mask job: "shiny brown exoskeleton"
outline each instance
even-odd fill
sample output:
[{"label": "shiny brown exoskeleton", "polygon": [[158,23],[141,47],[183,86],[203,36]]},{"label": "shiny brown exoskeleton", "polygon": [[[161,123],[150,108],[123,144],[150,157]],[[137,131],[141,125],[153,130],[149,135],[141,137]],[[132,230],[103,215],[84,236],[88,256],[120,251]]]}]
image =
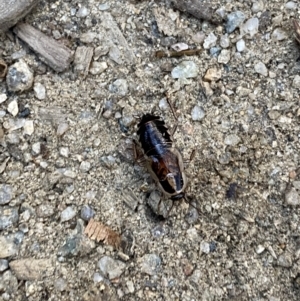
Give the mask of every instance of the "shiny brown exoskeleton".
[{"label": "shiny brown exoskeleton", "polygon": [[139,142],[144,154],[144,156],[148,170],[153,178],[158,184],[163,193],[169,198],[176,200],[184,198],[187,181],[184,171],[182,156],[178,150],[172,146],[173,142],[170,134],[164,122],[160,117],[150,114],[143,115],[139,124],[137,133],[139,137]]}]

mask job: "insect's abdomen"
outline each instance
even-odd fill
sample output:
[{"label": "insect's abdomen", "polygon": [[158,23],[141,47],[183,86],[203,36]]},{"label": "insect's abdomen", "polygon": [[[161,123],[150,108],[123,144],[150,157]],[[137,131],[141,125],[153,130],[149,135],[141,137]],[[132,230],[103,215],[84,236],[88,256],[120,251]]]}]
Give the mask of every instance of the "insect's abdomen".
[{"label": "insect's abdomen", "polygon": [[141,121],[138,126],[139,126],[137,133],[139,136],[139,141],[144,152],[147,156],[161,156],[165,153],[166,149],[172,146],[172,142],[171,137],[167,129],[164,124],[164,121],[160,120],[157,116],[147,114],[142,117]]}]

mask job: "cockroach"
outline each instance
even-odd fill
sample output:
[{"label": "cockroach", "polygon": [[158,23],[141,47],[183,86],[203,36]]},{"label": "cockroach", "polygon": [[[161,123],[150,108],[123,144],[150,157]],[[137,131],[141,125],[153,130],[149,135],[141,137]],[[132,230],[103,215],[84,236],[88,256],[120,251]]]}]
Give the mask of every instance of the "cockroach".
[{"label": "cockroach", "polygon": [[182,155],[180,153],[173,145],[172,137],[167,128],[164,121],[160,117],[149,113],[142,116],[138,125],[138,129],[137,133],[140,146],[142,150],[147,169],[160,188],[164,195],[174,201],[184,198],[185,200],[185,191],[187,184],[187,179],[184,170]]}]

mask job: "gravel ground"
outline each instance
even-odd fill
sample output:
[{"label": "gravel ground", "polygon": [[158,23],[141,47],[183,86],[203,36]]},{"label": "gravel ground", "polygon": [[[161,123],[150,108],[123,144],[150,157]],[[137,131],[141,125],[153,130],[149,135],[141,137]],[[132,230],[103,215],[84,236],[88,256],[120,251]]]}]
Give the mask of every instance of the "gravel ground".
[{"label": "gravel ground", "polygon": [[[106,1],[42,1],[26,18],[26,22],[75,51],[83,45],[93,50],[92,62],[87,73],[76,60],[64,73],[57,73],[41,61],[39,57],[10,31],[0,35],[0,55],[11,69],[0,85],[0,300],[280,300],[300,300],[300,181],[299,134],[300,46],[295,39],[291,19],[300,19],[300,6],[297,2],[273,1],[226,1],[217,12],[225,21],[217,26],[172,9],[170,1]],[[184,201],[176,202],[166,219],[158,214],[165,214],[170,201],[161,199],[156,186],[144,167],[134,162],[131,142],[136,136],[138,116],[151,111],[163,118],[170,129],[178,125],[173,141],[185,158],[189,183],[187,194],[192,206]],[[122,235],[122,247],[116,250],[112,246],[91,240],[82,233],[91,216]],[[168,49],[176,43],[184,43],[191,48],[202,50],[192,56],[155,58],[155,51]],[[166,93],[178,117],[177,122],[166,100]],[[189,157],[194,149],[195,157],[189,164]],[[157,203],[166,205],[159,209]]]}]

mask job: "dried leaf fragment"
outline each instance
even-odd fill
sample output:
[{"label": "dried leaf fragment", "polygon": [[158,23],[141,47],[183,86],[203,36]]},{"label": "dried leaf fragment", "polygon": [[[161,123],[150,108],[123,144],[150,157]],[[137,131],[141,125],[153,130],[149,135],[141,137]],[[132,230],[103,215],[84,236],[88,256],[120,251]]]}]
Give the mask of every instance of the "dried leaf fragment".
[{"label": "dried leaf fragment", "polygon": [[120,247],[121,240],[121,236],[116,232],[109,227],[100,222],[95,221],[94,219],[90,219],[90,220],[84,232],[90,239],[98,241],[96,242],[103,241],[104,243],[105,244],[110,245],[116,248]]}]

